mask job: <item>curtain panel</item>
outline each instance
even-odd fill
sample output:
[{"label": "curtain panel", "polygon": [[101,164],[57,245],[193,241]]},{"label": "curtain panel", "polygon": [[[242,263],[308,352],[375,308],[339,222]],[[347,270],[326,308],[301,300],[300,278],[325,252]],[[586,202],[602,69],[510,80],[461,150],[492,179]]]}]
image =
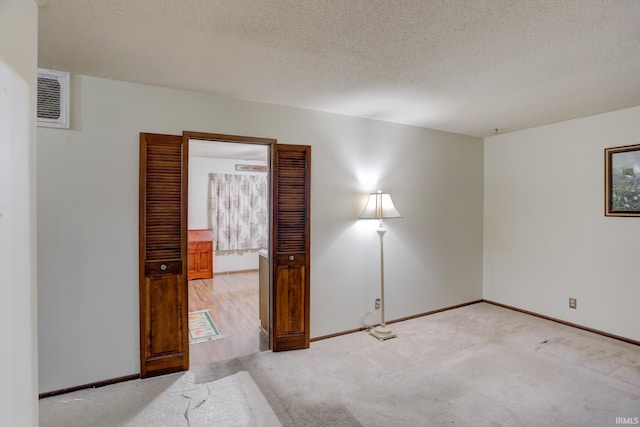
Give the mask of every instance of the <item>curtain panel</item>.
[{"label": "curtain panel", "polygon": [[267,248],[268,213],[267,202],[267,179],[266,175],[227,174],[209,173],[209,224],[213,231],[215,250],[223,251],[242,250],[255,250]]}]

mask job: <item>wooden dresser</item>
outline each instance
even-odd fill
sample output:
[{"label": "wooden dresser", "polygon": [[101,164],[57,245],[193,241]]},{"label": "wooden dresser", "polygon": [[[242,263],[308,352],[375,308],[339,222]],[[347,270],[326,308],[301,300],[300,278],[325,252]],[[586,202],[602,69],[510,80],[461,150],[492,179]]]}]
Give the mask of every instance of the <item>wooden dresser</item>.
[{"label": "wooden dresser", "polygon": [[213,278],[213,231],[210,229],[200,229],[198,230],[188,230],[188,280]]}]

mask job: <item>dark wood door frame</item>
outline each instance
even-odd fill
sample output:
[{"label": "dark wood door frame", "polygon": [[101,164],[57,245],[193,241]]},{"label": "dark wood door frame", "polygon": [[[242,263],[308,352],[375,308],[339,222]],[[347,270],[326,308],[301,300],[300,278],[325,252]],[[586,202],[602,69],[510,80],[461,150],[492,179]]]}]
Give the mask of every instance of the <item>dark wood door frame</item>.
[{"label": "dark wood door frame", "polygon": [[[275,155],[277,143],[277,139],[233,135],[208,133],[189,131],[183,131],[183,137],[184,143],[188,146],[190,138],[203,141],[209,141],[233,143],[242,143],[269,146],[268,161],[268,188],[269,194],[268,199],[271,207],[273,203],[274,193],[273,191]],[[272,280],[269,280],[269,301],[267,305],[269,307],[268,320],[267,342],[269,349],[273,349],[272,340],[272,329],[273,331],[271,302],[273,289]],[[270,208],[268,220],[270,237],[273,235],[273,214]],[[269,246],[267,249],[270,261],[272,259],[273,245],[273,238],[269,238]],[[268,277],[272,278],[272,272],[269,270]],[[271,261],[269,264],[271,271]]]},{"label": "dark wood door frame", "polygon": [[[146,377],[189,369],[189,359],[187,315],[187,215],[188,156],[190,139],[265,145],[269,146],[269,197],[271,208],[269,214],[270,233],[269,248],[269,347],[275,351],[309,348],[309,301],[310,229],[309,224],[311,147],[300,145],[278,145],[275,139],[184,131],[182,135],[141,134],[140,191],[140,334],[141,377]],[[147,164],[147,149],[154,144],[158,147],[154,163]],[[165,209],[162,204],[163,200],[177,200],[178,205]],[[170,241],[162,240],[162,233],[166,234]],[[166,259],[165,253],[171,255],[172,259]]]}]

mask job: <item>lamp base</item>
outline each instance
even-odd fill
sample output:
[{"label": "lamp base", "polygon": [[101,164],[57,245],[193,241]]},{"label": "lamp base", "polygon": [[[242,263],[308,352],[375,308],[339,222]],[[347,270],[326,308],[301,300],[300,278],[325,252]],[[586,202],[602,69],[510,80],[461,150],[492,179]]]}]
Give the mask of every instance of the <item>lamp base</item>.
[{"label": "lamp base", "polygon": [[381,341],[392,338],[396,337],[397,335],[393,332],[385,325],[379,325],[369,331],[369,334]]}]

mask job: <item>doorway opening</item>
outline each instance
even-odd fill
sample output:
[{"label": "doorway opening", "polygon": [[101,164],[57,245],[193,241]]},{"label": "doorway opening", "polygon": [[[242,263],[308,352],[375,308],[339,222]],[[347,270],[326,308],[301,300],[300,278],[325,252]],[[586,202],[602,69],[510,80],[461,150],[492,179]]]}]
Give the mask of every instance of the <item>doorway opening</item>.
[{"label": "doorway opening", "polygon": [[269,250],[271,215],[270,173],[271,145],[251,141],[218,139],[213,136],[200,135],[189,138],[188,183],[188,302],[190,338],[189,351],[190,366],[194,367],[255,353],[269,349]]},{"label": "doorway opening", "polygon": [[260,336],[263,331],[271,351],[285,351],[309,348],[310,300],[310,215],[311,147],[306,145],[278,144],[275,139],[218,135],[185,131],[182,136],[161,134],[140,133],[139,247],[140,358],[142,378],[189,369],[188,292],[188,157],[190,139],[265,145],[269,147],[269,224],[271,228],[267,245],[267,269],[259,268],[259,311],[267,313],[266,327],[259,328]]}]

